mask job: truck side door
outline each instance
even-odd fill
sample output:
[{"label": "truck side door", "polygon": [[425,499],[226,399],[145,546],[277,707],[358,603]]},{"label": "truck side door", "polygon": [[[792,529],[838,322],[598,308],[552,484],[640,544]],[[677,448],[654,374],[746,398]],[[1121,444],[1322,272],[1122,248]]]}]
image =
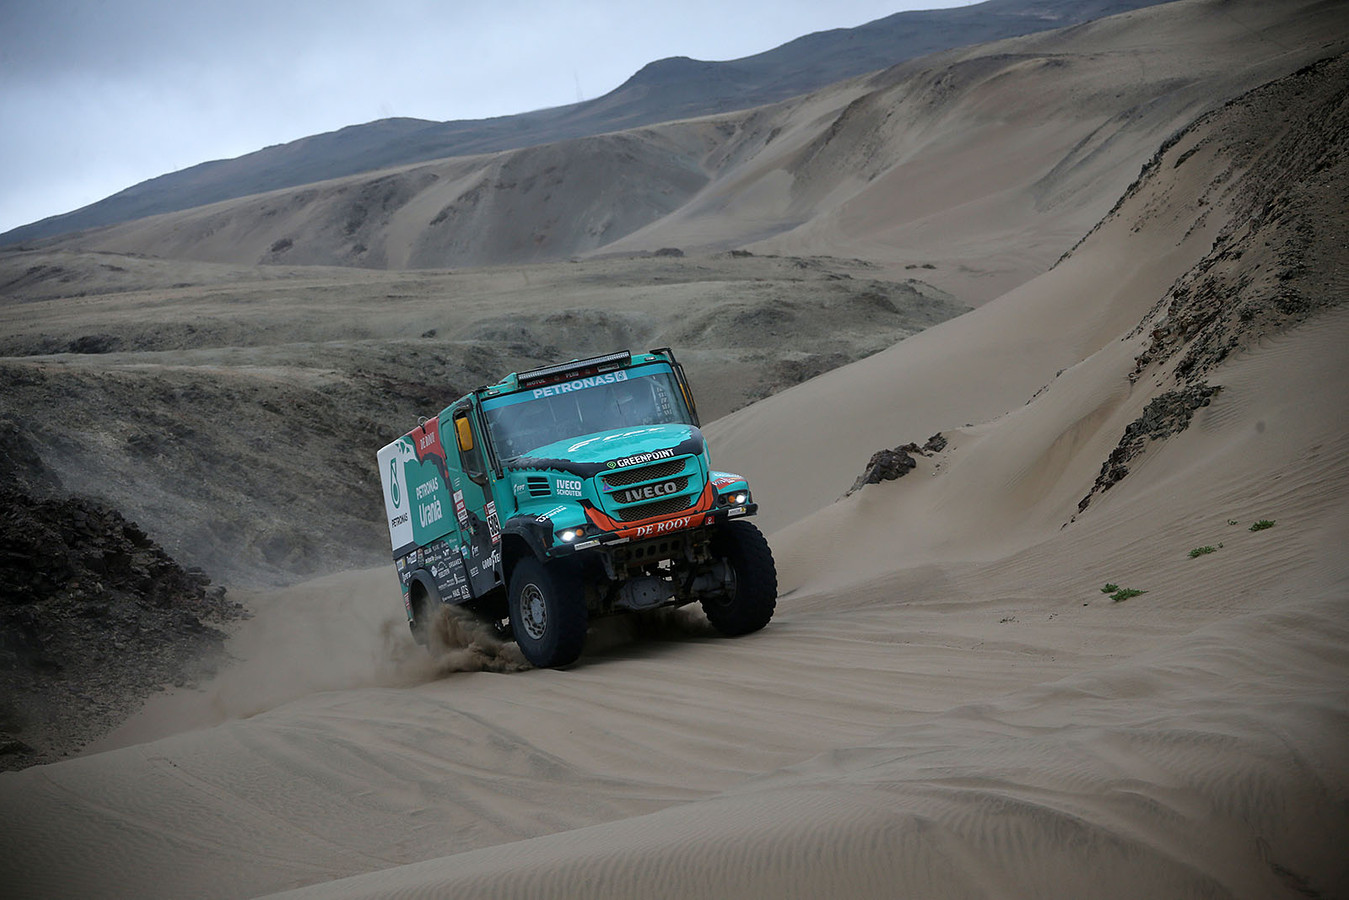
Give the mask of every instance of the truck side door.
[{"label": "truck side door", "polygon": [[470,401],[456,406],[450,414],[462,474],[455,473],[453,488],[453,501],[460,534],[463,556],[474,596],[481,596],[501,584],[500,527],[496,507],[491,495],[489,474],[477,414]]}]

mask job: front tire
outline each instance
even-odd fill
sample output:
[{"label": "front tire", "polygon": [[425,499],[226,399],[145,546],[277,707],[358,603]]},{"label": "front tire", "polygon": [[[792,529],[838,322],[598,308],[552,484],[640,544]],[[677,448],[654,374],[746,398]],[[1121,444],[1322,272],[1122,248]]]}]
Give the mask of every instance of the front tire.
[{"label": "front tire", "polygon": [[723,595],[703,598],[700,602],[709,622],[721,633],[727,636],[739,636],[762,629],[771,619],[775,609],[777,593],[777,582],[775,564],[768,543],[756,526],[746,520],[726,524],[712,540],[713,554],[724,560],[730,569],[733,583]]},{"label": "front tire", "polygon": [[511,626],[517,643],[524,657],[536,667],[544,668],[565,666],[575,661],[581,653],[588,624],[588,620],[580,574],[575,567],[561,562],[546,564],[533,557],[526,557],[517,564],[511,576],[508,601]]}]

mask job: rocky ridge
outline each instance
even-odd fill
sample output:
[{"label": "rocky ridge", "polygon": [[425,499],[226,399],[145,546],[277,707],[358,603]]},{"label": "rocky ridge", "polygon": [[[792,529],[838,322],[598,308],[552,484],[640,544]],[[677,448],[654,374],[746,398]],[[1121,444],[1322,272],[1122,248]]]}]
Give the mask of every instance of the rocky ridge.
[{"label": "rocky ridge", "polygon": [[0,770],[53,761],[115,726],[152,693],[168,685],[187,685],[212,673],[223,657],[228,626],[246,615],[244,608],[231,600],[199,569],[184,569],[134,523],[95,500],[68,494],[11,422],[0,423],[0,443],[6,468],[0,489]]}]

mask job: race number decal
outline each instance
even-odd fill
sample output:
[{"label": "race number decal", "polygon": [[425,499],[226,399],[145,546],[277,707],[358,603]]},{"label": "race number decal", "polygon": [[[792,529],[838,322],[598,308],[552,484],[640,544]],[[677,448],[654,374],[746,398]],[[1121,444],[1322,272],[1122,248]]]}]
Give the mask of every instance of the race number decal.
[{"label": "race number decal", "polygon": [[498,543],[500,539],[500,526],[494,501],[488,501],[485,507],[485,511],[492,544]]}]

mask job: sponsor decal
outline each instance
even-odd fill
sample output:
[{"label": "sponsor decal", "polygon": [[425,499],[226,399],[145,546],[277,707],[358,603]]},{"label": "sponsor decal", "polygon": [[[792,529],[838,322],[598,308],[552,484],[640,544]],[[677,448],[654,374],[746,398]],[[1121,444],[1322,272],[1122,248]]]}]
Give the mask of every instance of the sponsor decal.
[{"label": "sponsor decal", "polygon": [[392,504],[395,509],[401,507],[401,487],[399,479],[399,471],[398,460],[395,458],[390,458],[390,489]]},{"label": "sponsor decal", "polygon": [[712,481],[713,488],[720,488],[745,480],[737,475],[726,473],[728,474],[721,474]]},{"label": "sponsor decal", "polygon": [[696,516],[684,516],[679,518],[650,525],[640,526],[634,529],[636,538],[642,538],[656,536],[688,527]]},{"label": "sponsor decal", "polygon": [[540,515],[536,519],[536,521],[541,524],[546,522],[555,516],[563,512],[567,511],[568,507],[564,506],[559,506]]},{"label": "sponsor decal", "polygon": [[676,493],[678,489],[678,482],[672,481],[660,484],[648,485],[643,487],[626,489],[614,494],[615,499],[621,503],[629,503],[656,498]]},{"label": "sponsor decal", "polygon": [[516,497],[527,492],[529,488],[528,484],[522,483],[516,483],[513,487],[513,492]]},{"label": "sponsor decal", "polygon": [[429,503],[419,505],[419,520],[422,527],[425,528],[437,521],[439,521],[443,516],[441,501],[437,499]]},{"label": "sponsor decal", "polygon": [[457,519],[462,529],[466,528],[468,523],[468,517],[463,495],[462,491],[457,490],[452,494]]},{"label": "sponsor decal", "polygon": [[440,480],[438,476],[433,476],[430,481],[425,482],[417,487],[416,492],[418,500],[422,500],[440,490],[441,486]]},{"label": "sponsor decal", "polygon": [[592,443],[601,442],[599,443],[620,441],[646,434],[659,432],[663,429],[653,427],[649,427],[598,437],[585,439],[569,446],[567,451],[573,453]]},{"label": "sponsor decal", "polygon": [[535,389],[531,392],[534,398],[548,397],[583,390],[602,385],[625,381],[629,378],[626,371],[618,371],[599,375],[583,378]]},{"label": "sponsor decal", "polygon": [[653,451],[613,460],[607,462],[606,466],[611,469],[624,468],[670,458],[675,455],[675,450],[671,448]]},{"label": "sponsor decal", "polygon": [[445,455],[440,442],[438,417],[429,419],[411,433],[414,438],[418,461],[424,461],[434,456],[444,460]]},{"label": "sponsor decal", "polygon": [[579,479],[562,479],[560,478],[556,480],[555,493],[561,496],[565,496],[578,497],[582,496],[583,481]]},{"label": "sponsor decal", "polygon": [[390,520],[390,527],[395,528],[410,521],[409,513],[405,512],[391,519]]}]

